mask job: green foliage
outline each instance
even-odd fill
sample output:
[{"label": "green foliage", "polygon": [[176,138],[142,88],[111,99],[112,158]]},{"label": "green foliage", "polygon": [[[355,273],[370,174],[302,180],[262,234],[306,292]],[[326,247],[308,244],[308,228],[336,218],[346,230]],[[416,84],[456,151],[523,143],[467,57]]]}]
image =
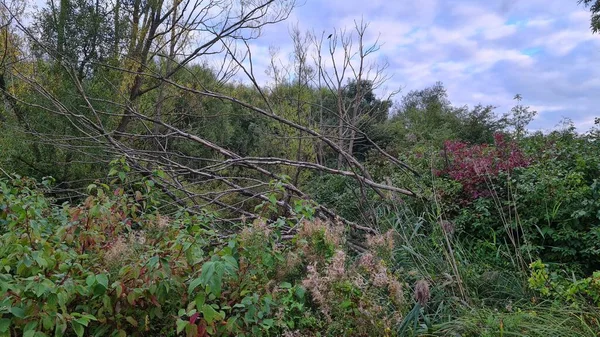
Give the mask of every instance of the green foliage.
[{"label": "green foliage", "polygon": [[336,175],[322,175],[316,177],[308,184],[308,188],[312,196],[316,202],[333,208],[342,216],[351,220],[356,220],[360,218],[360,208],[356,203],[357,193],[360,193],[358,185],[353,179]]},{"label": "green foliage", "polygon": [[512,129],[514,133],[517,138],[521,138],[526,132],[526,128],[528,124],[532,121],[537,114],[537,111],[530,110],[529,106],[523,106],[521,103],[522,99],[521,95],[517,94],[514,98],[518,103],[509,111],[511,112],[505,114],[502,119],[506,126]]},{"label": "green foliage", "polygon": [[549,266],[545,264],[539,259],[530,265],[531,275],[528,280],[530,288],[540,294],[544,297],[553,299],[557,301],[566,301],[577,304],[584,303],[592,305],[600,306],[600,271],[595,271],[591,276],[577,280],[574,275],[568,277],[564,270],[555,270],[551,271]]},{"label": "green foliage", "polygon": [[[210,216],[192,215],[182,211],[170,218],[157,213],[156,194],[151,180],[131,181],[125,160],[115,160],[110,171],[111,185],[99,183],[88,186],[90,196],[80,205],[54,205],[39,190],[35,181],[18,177],[0,180],[0,262],[0,291],[7,295],[0,300],[0,335],[118,336],[122,335],[251,336],[269,336],[294,331],[305,334],[385,336],[397,324],[404,299],[398,279],[384,270],[379,257],[351,266],[342,250],[341,231],[321,222],[310,219],[312,212],[309,205],[299,204],[297,209],[304,219],[296,237],[286,244],[279,243],[281,223],[268,224],[259,219],[238,234],[225,237],[211,229]],[[356,283],[357,277],[368,281]]]},{"label": "green foliage", "polygon": [[582,4],[583,2],[584,6],[589,7],[591,14],[591,21],[590,25],[592,32],[596,33],[600,32],[600,0],[578,0],[578,3]]},{"label": "green foliage", "polygon": [[[597,178],[599,173],[598,142],[585,136],[578,136],[568,130],[546,135],[534,135],[521,140],[516,148],[510,148],[509,157],[505,157],[501,149],[488,146],[487,155],[498,152],[483,162],[477,153],[462,150],[460,160],[449,158],[450,167],[466,162],[466,167],[459,166],[455,174],[435,179],[435,193],[446,217],[455,224],[459,235],[480,247],[482,242],[513,246],[524,256],[541,257],[544,261],[570,264],[571,270],[588,274],[599,269],[598,261],[600,249],[598,245],[598,233],[600,221],[599,185]],[[525,157],[526,166],[495,172],[494,167],[515,165]],[[476,164],[482,167],[472,172],[469,167]],[[475,197],[465,199],[465,191]],[[458,190],[453,182],[460,184]]]},{"label": "green foliage", "polygon": [[[9,27],[0,33],[7,52],[0,75],[1,107],[0,168],[21,174],[0,182],[0,336],[390,336],[394,335],[483,336],[597,336],[600,313],[600,146],[597,127],[582,137],[571,127],[545,135],[527,133],[527,125],[537,115],[516,96],[516,106],[499,119],[492,105],[453,106],[442,83],[408,93],[391,111],[392,102],[376,96],[376,84],[368,79],[350,80],[338,90],[315,86],[315,71],[299,60],[298,49],[291,79],[276,79],[273,88],[256,88],[218,78],[223,74],[176,55],[188,49],[186,28],[174,23],[179,7],[159,21],[167,2],[63,0],[48,3],[33,19],[31,40],[20,39]],[[375,193],[348,176],[325,174],[277,161],[274,157],[343,169],[344,162],[322,139],[251,111],[235,99],[322,134],[354,156],[368,169],[374,182],[412,189],[420,198],[409,198],[390,192]],[[163,193],[163,187],[185,185],[189,194],[173,188],[174,196],[184,203],[193,195],[236,206],[199,210],[178,209]],[[316,218],[315,204],[283,188],[284,182],[292,184],[352,223],[345,227]],[[600,1],[580,0],[592,13],[592,30],[597,33]],[[240,164],[247,156],[278,173],[255,172]],[[427,284],[427,301],[413,301],[410,284]],[[420,176],[405,173],[376,147],[409,164]],[[168,179],[154,164],[159,157],[175,164]],[[262,218],[218,223],[215,218],[237,218],[240,209]],[[515,140],[514,146],[492,145],[497,131]],[[115,148],[137,162],[133,171],[124,158],[111,161]],[[133,116],[123,135],[113,132],[129,112]],[[219,150],[189,140],[188,133],[219,146]],[[465,147],[461,159],[449,150],[448,143]],[[243,191],[222,181],[222,176],[249,187]],[[216,176],[202,175],[209,165]],[[291,210],[281,208],[282,201],[293,205]],[[175,63],[182,66],[174,73],[169,73]],[[222,93],[232,99],[212,99]],[[33,53],[21,56],[20,47]],[[247,201],[253,195],[263,199]]]}]

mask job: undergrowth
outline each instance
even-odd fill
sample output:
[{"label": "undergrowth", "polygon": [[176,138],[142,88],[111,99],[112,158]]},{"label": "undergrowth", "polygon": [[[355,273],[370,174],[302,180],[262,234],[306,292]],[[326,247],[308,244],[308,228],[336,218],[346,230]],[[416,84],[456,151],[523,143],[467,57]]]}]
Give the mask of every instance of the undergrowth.
[{"label": "undergrowth", "polygon": [[[581,258],[597,256],[591,219],[597,214],[597,184],[591,167],[596,161],[583,155],[576,169],[555,165],[553,170],[571,171],[566,180],[552,179],[528,148],[516,152],[516,146],[499,139],[500,148],[478,147],[472,152],[467,144],[453,144],[449,157],[461,164],[453,166],[432,173],[430,199],[425,206],[404,199],[395,204],[382,203],[374,209],[379,220],[377,235],[358,234],[344,224],[316,218],[313,204],[299,200],[293,213],[284,218],[273,218],[276,196],[261,206],[270,216],[234,224],[235,230],[216,224],[214,215],[208,212],[192,213],[182,208],[166,215],[160,207],[162,197],[150,177],[132,178],[124,161],[114,161],[109,183],[96,182],[88,187],[88,197],[76,204],[57,204],[43,193],[53,182],[49,178],[40,183],[17,175],[0,182],[0,336],[413,336],[597,336],[600,329],[600,277],[594,269],[598,262]],[[477,167],[510,150],[517,159],[510,166],[476,171]],[[552,208],[536,207],[534,199],[542,197],[542,187],[554,188],[559,193],[543,200]],[[567,156],[569,149],[559,142],[548,150]],[[335,201],[344,204],[348,195],[341,193]],[[569,199],[581,195],[581,205]],[[555,250],[548,244],[565,243]],[[333,196],[326,187],[321,192]],[[579,243],[568,238],[581,237]]]}]

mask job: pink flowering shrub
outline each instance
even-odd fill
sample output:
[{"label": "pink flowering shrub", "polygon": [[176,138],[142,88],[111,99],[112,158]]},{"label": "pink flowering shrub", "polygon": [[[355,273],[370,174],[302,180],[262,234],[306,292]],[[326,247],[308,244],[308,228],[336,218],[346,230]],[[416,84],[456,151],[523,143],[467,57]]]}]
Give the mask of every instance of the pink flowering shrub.
[{"label": "pink flowering shrub", "polygon": [[461,184],[468,199],[464,201],[468,202],[478,198],[488,196],[490,189],[488,185],[491,182],[502,172],[510,172],[516,168],[529,166],[530,161],[523,153],[515,142],[506,139],[504,134],[496,133],[494,136],[494,144],[472,145],[458,141],[446,141],[444,145],[445,150],[444,153],[447,159],[447,167],[443,170],[436,172],[438,176],[442,175],[446,175]]}]

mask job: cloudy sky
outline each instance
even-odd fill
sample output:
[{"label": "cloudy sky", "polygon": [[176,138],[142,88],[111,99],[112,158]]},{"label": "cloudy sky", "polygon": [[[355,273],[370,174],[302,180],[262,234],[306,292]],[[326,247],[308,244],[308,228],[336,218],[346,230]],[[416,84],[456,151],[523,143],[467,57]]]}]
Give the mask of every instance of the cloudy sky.
[{"label": "cloudy sky", "polygon": [[417,1],[371,0],[304,0],[303,4],[294,10],[289,20],[266,29],[263,36],[252,45],[259,68],[266,66],[269,46],[278,46],[284,56],[291,51],[289,32],[292,25],[297,24],[302,31],[329,32],[336,28],[352,28],[354,20],[363,20],[370,23],[369,30],[372,40],[378,36],[382,46],[377,56],[389,63],[389,72],[394,77],[386,84],[390,88],[401,88],[403,93],[427,87],[438,81],[443,82],[454,105],[494,104],[499,114],[508,111],[514,104],[513,98],[516,93],[523,95],[523,102],[539,112],[530,128],[548,130],[556,126],[563,117],[571,118],[581,132],[593,125],[594,116],[600,116],[600,34],[593,35],[589,28],[589,12],[574,0],[421,0]]}]

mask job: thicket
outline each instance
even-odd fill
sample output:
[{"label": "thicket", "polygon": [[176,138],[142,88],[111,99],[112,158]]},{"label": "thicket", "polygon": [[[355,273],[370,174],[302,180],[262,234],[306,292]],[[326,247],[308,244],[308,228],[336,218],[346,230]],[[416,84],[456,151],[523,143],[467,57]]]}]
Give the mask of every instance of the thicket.
[{"label": "thicket", "polygon": [[[285,20],[296,3],[292,1],[231,1],[197,2],[64,0],[41,7],[28,25],[23,20],[24,1],[0,2],[0,127],[0,336],[597,336],[600,329],[600,123],[582,135],[568,121],[551,133],[532,133],[526,128],[536,115],[516,94],[514,108],[501,112],[492,105],[454,106],[441,83],[397,97],[383,94],[387,65],[374,62],[379,45],[368,45],[367,23],[357,21],[351,30],[336,29],[328,36],[291,30],[293,51],[288,63],[272,49],[267,83],[258,82],[252,63],[252,43],[262,27]],[[590,1],[582,1],[596,16],[599,8]],[[342,64],[333,55],[345,54]]]},{"label": "thicket", "polygon": [[[438,167],[431,169],[429,179],[434,202],[409,199],[379,208],[381,234],[365,236],[367,250],[357,252],[345,238],[352,238],[348,225],[319,220],[311,202],[298,203],[294,214],[272,221],[265,219],[237,223],[235,232],[219,230],[213,213],[191,214],[183,209],[165,216],[159,210],[163,195],[148,177],[134,178],[124,160],[113,161],[109,178],[88,186],[88,196],[78,204],[59,203],[43,194],[52,188],[52,178],[41,182],[18,176],[0,178],[1,290],[0,333],[8,336],[83,335],[186,335],[385,336],[400,335],[441,336],[458,335],[473,336],[520,335],[595,336],[600,328],[600,289],[594,256],[598,240],[593,240],[600,212],[597,189],[598,154],[595,141],[568,131],[528,137],[518,143],[496,134],[496,144],[474,145],[457,142],[444,144],[445,151],[414,158]],[[278,204],[274,199],[258,206],[267,212]],[[329,194],[358,187],[343,184],[336,190],[330,185]]]}]

